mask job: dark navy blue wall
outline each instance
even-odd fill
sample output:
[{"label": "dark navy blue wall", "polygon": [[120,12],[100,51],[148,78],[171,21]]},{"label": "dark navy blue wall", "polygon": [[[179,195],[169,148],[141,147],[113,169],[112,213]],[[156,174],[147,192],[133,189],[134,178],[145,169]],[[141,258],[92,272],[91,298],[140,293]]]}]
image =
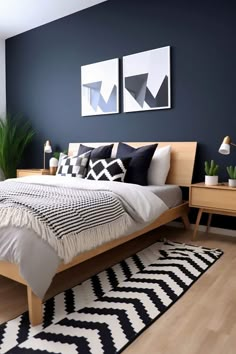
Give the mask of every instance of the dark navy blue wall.
[{"label": "dark navy blue wall", "polygon": [[[204,175],[203,166],[204,160],[214,158],[222,165],[220,179],[226,178],[225,166],[231,163],[236,164],[236,149],[227,157],[219,155],[217,151],[223,137],[230,134],[236,142],[235,86],[236,78],[236,50],[234,45],[236,36],[236,8],[233,1],[203,0],[193,2],[180,0],[110,0],[106,2],[27,32],[7,40],[6,45],[7,77],[7,108],[10,113],[22,112],[30,119],[37,134],[28,156],[27,167],[42,167],[42,146],[45,139],[50,139],[55,147],[66,148],[69,142],[78,141],[198,141],[198,149],[193,181],[201,181]],[[118,57],[167,45],[171,46],[172,72],[172,109],[90,117],[81,117],[80,81],[80,69],[82,65]],[[234,227],[232,218],[219,218],[220,222],[226,223]]]}]

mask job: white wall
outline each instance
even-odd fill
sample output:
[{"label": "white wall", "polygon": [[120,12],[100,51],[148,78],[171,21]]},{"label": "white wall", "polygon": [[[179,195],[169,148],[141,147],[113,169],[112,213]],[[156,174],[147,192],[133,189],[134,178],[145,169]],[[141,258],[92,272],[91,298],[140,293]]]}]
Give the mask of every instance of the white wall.
[{"label": "white wall", "polygon": [[5,60],[5,40],[4,40],[0,38],[0,116],[4,115],[6,111],[6,79]]}]

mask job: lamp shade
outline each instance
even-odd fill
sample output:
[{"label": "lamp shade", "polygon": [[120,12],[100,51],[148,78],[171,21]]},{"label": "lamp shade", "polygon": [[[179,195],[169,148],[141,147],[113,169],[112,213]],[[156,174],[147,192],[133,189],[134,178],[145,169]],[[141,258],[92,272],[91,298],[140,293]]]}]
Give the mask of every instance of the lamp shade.
[{"label": "lamp shade", "polygon": [[226,136],[223,141],[219,149],[219,153],[226,155],[230,154],[230,148],[231,140],[229,136]]},{"label": "lamp shade", "polygon": [[52,150],[49,140],[47,140],[44,146],[44,152],[47,153],[51,153],[52,151]]}]

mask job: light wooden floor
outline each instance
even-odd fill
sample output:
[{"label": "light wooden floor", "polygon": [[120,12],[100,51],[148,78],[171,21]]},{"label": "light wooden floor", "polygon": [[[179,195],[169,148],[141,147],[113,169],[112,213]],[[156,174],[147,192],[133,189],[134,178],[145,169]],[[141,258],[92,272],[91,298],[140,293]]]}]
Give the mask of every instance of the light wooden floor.
[{"label": "light wooden floor", "polygon": [[[161,227],[156,231],[144,236],[94,259],[86,262],[57,276],[47,294],[47,298],[59,292],[64,288],[73,286],[99,271],[154,242],[158,237],[163,236],[173,240],[222,249],[224,254],[192,287],[183,297],[179,300],[162,316],[130,345],[123,353],[128,354],[236,354],[236,238],[215,235],[211,234],[207,235],[199,232],[197,241],[191,242],[192,231],[167,227]],[[26,287],[0,276],[0,323],[12,318],[26,310]]]}]

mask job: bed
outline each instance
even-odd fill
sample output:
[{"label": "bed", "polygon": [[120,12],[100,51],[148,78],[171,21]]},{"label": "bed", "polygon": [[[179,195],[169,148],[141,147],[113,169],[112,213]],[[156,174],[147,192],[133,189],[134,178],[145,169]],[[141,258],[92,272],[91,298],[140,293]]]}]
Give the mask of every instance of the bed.
[{"label": "bed", "polygon": [[[182,219],[185,228],[189,227],[188,213],[189,209],[187,201],[178,202],[172,201],[170,205],[172,207],[164,210],[161,214],[150,223],[145,223],[133,232],[111,240],[107,240],[103,243],[89,250],[82,252],[73,258],[70,262],[66,263],[61,262],[57,268],[56,273],[59,273],[76,265],[82,262],[128,241],[169,222],[178,218]],[[191,183],[197,144],[196,142],[159,142],[157,147],[171,146],[171,164],[166,183],[171,186],[165,188],[169,189],[169,195],[173,195],[173,185],[184,187],[188,187]],[[35,294],[29,284],[21,275],[21,273],[17,264],[2,260],[0,263],[0,274],[23,284],[27,286],[28,307],[30,320],[32,325],[39,325],[42,321],[42,301],[40,297]],[[72,155],[78,151],[79,143],[69,143],[69,155]],[[126,143],[136,148],[145,145],[154,144],[149,142],[147,143],[139,142],[141,143]],[[91,146],[95,147],[109,143],[85,143]],[[153,191],[157,196],[160,191],[155,187]],[[117,143],[114,143],[114,154],[117,147]],[[147,186],[151,191],[151,186]]]}]

